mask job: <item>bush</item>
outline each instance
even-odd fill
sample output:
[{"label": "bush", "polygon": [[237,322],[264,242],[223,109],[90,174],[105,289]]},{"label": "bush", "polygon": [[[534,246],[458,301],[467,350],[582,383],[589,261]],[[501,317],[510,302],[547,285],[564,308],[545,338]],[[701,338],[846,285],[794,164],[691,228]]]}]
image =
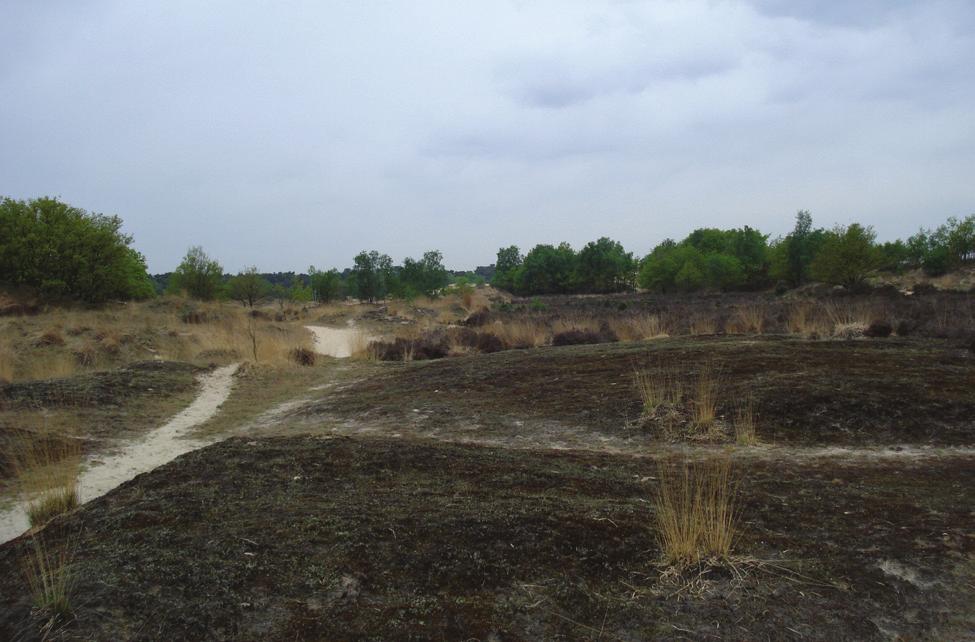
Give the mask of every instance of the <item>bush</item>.
[{"label": "bush", "polygon": [[890,336],[893,332],[893,328],[890,323],[884,320],[875,320],[869,324],[863,333],[864,336],[874,338],[885,338]]},{"label": "bush", "polygon": [[811,268],[814,278],[827,283],[849,287],[855,287],[862,283],[870,272],[877,268],[883,259],[874,243],[875,235],[873,229],[854,223],[845,228],[838,228],[828,234],[823,241],[818,253],[812,262]]},{"label": "bush", "polygon": [[492,353],[502,351],[507,349],[507,346],[502,339],[495,335],[490,333],[480,333],[477,337],[475,346],[481,353]]},{"label": "bush", "polygon": [[316,353],[309,349],[304,347],[296,347],[290,352],[290,356],[293,361],[299,365],[304,366],[314,366],[316,362]]},{"label": "bush", "polygon": [[144,257],[129,246],[133,239],[121,232],[122,221],[117,217],[91,213],[50,198],[20,201],[7,198],[0,201],[0,284],[33,288],[48,297],[69,297],[96,304],[112,299],[135,299],[151,297],[156,292],[146,270]]},{"label": "bush", "polygon": [[219,293],[223,277],[223,270],[219,263],[209,258],[200,246],[194,246],[189,249],[180,264],[170,278],[168,288],[173,293],[184,292],[191,297],[203,300],[213,300]]}]

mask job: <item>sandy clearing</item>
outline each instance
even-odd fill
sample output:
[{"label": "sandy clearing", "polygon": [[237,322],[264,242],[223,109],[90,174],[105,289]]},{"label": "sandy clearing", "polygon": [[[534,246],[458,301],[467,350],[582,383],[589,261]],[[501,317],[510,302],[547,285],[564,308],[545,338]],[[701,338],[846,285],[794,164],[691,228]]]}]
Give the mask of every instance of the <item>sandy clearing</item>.
[{"label": "sandy clearing", "polygon": [[[212,417],[230,394],[238,364],[233,364],[216,369],[200,378],[200,393],[190,405],[167,422],[143,438],[129,443],[117,453],[106,457],[92,457],[85,462],[78,481],[79,500],[83,503],[100,496],[138,475],[154,469],[185,453],[213,443],[214,439],[206,440],[183,438],[188,431]],[[0,512],[0,543],[8,541],[27,530],[29,526],[26,511],[26,501]]]},{"label": "sandy clearing", "polygon": [[320,354],[337,358],[347,358],[351,356],[355,345],[369,342],[373,337],[369,336],[362,330],[350,325],[346,328],[338,328],[319,326],[305,326],[306,329],[313,333],[314,339],[314,350]]}]

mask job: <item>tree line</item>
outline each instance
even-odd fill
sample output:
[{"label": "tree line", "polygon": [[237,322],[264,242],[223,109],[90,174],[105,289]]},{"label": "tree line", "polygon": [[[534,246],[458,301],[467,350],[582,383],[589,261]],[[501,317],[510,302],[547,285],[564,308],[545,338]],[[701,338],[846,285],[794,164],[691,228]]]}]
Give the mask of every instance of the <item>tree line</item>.
[{"label": "tree line", "polygon": [[199,247],[191,247],[174,272],[154,282],[147,272],[145,258],[131,247],[132,237],[121,232],[122,219],[86,211],[48,197],[29,200],[0,199],[0,286],[31,289],[51,299],[74,299],[96,304],[115,299],[140,299],[155,296],[158,284],[171,292],[206,300],[229,297],[250,306],[267,299],[328,302],[350,296],[367,301],[437,295],[451,283],[464,288],[490,278],[494,286],[522,295],[620,292],[639,287],[657,292],[693,292],[703,290],[752,290],[795,287],[813,281],[856,287],[872,272],[922,269],[933,277],[975,261],[975,214],[962,219],[950,218],[936,229],[921,229],[905,241],[877,243],[873,228],[856,223],[827,229],[814,227],[809,211],[798,211],[792,232],[774,239],[748,226],[733,229],[697,228],[681,241],[665,239],[640,260],[618,242],[605,237],[588,243],[577,252],[568,243],[537,245],[524,255],[516,245],[498,249],[496,264],[461,275],[446,270],[439,250],[429,250],[418,258],[407,257],[397,266],[390,256],[375,250],[359,252],[347,270],[318,270],[312,265],[305,276],[292,273],[262,274],[253,266],[231,276]]},{"label": "tree line", "polygon": [[975,214],[963,219],[953,218],[933,230],[923,229],[905,241],[877,243],[873,228],[856,223],[827,229],[813,227],[811,213],[799,210],[791,233],[771,240],[769,236],[747,226],[734,229],[699,228],[680,241],[665,239],[641,260],[635,260],[619,243],[603,237],[576,252],[568,244],[538,245],[522,257],[517,245],[498,249],[493,284],[520,295],[627,291],[635,285],[660,293],[678,292],[752,290],[796,287],[812,281],[852,287],[859,285],[874,271],[900,272],[920,268],[933,277],[975,261]]}]

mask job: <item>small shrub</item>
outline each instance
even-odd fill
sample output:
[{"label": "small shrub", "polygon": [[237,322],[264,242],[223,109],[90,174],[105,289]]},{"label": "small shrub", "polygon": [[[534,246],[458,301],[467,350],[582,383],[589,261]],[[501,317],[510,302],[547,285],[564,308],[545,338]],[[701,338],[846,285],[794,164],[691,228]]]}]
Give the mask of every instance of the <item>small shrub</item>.
[{"label": "small shrub", "polygon": [[863,336],[874,338],[885,338],[890,336],[893,331],[893,329],[890,323],[884,320],[876,320],[871,322],[863,332]]},{"label": "small shrub", "polygon": [[897,322],[896,329],[896,333],[898,336],[905,337],[910,335],[914,332],[915,328],[915,323],[907,319],[903,319]]},{"label": "small shrub", "polygon": [[95,365],[97,357],[97,351],[91,343],[87,343],[80,348],[74,351],[74,356],[78,365],[84,367],[92,367]]},{"label": "small shrub", "polygon": [[489,333],[481,333],[477,335],[475,347],[482,353],[492,353],[502,351],[507,349],[506,344],[496,335]]},{"label": "small shrub", "polygon": [[48,328],[34,343],[34,347],[62,346],[65,344],[65,340],[59,328]]},{"label": "small shrub", "polygon": [[486,308],[481,308],[481,309],[471,314],[464,320],[461,323],[466,326],[471,327],[478,327],[486,325],[490,320],[490,311]]},{"label": "small shrub", "polygon": [[588,344],[597,344],[603,342],[602,338],[598,332],[588,329],[572,329],[554,334],[552,341],[552,346],[562,346]]},{"label": "small shrub", "polygon": [[304,347],[295,347],[290,353],[291,359],[300,366],[314,366],[316,362],[316,353],[311,349]]}]

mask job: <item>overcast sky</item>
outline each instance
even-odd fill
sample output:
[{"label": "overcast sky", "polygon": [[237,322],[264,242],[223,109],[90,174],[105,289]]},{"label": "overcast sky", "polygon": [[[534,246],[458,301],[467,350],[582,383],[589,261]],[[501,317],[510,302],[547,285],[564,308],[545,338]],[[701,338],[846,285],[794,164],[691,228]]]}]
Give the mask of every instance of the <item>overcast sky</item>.
[{"label": "overcast sky", "polygon": [[884,240],[975,211],[975,2],[877,0],[829,2],[786,0],[725,1],[484,1],[133,2],[0,0],[0,195],[22,198],[51,195],[88,210],[119,215],[154,273],[174,269],[189,245],[200,244],[230,272],[252,264],[264,271],[348,266],[359,249],[380,249],[398,261],[437,247],[454,270],[490,263],[501,245],[570,242],[575,246],[608,235],[641,256],[665,237],[682,238],[695,227],[751,225],[774,235],[788,232],[798,209],[810,209],[817,226],[858,221],[874,226]]}]

